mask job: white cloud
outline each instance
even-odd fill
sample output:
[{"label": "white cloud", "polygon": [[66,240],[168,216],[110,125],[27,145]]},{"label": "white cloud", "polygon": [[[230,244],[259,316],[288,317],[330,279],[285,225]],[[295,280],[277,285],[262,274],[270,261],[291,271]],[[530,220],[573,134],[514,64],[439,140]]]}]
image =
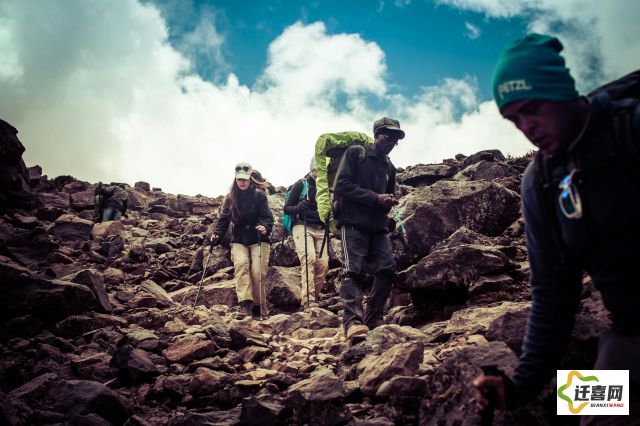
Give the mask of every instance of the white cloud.
[{"label": "white cloud", "polygon": [[580,89],[587,91],[612,79],[623,75],[637,68],[640,55],[640,26],[637,21],[640,14],[640,2],[633,0],[603,1],[599,0],[527,0],[516,2],[508,0],[437,0],[442,4],[447,4],[456,8],[482,13],[491,18],[509,18],[517,16],[527,19],[529,31],[554,35],[559,37],[565,46],[564,54]]},{"label": "white cloud", "polygon": [[472,40],[474,40],[480,37],[481,33],[481,31],[479,27],[469,22],[465,22],[465,27],[467,31],[465,34],[465,36]]},{"label": "white cloud", "polygon": [[[354,130],[370,133],[371,123],[383,114],[399,118],[408,135],[391,155],[398,166],[440,161],[459,153],[470,154],[481,149],[497,148],[511,154],[522,154],[531,148],[522,135],[499,116],[494,103],[480,101],[477,82],[471,77],[462,80],[444,79],[440,85],[423,88],[414,98],[395,93],[388,79],[384,52],[378,46],[356,34],[328,34],[323,23],[292,24],[270,44],[265,70],[254,87],[240,84],[237,77],[227,70],[221,48],[225,42],[212,17],[203,20],[186,40],[195,49],[211,49],[211,64],[224,70],[225,78],[206,81],[199,77],[188,57],[167,43],[167,26],[156,8],[133,0],[42,2],[14,0],[0,3],[0,116],[16,126],[27,149],[25,160],[30,164],[40,163],[49,175],[70,174],[89,181],[147,181],[170,192],[216,195],[226,192],[233,179],[233,165],[239,161],[249,161],[276,185],[287,185],[306,172],[316,138],[323,132]],[[598,37],[599,53],[619,40],[635,51],[628,38],[635,34],[627,21],[616,34]],[[610,10],[598,5],[602,23],[628,19],[617,5]],[[384,108],[371,108],[371,97]],[[596,29],[610,28],[594,22]],[[587,19],[581,15],[575,26]],[[603,62],[613,54],[603,53]]]}]

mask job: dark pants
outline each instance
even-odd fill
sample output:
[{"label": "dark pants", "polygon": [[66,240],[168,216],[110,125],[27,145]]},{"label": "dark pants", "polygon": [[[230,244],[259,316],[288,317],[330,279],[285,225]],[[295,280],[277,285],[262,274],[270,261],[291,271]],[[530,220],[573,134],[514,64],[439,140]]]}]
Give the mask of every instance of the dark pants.
[{"label": "dark pants", "polygon": [[[382,323],[384,305],[389,295],[395,273],[396,266],[393,256],[391,242],[387,233],[376,233],[359,230],[351,226],[344,225],[341,229],[343,252],[343,278],[341,288],[341,297],[344,309],[343,324],[345,330],[355,323],[362,323],[370,328],[374,328]],[[368,265],[369,269],[375,276],[369,300],[363,313],[362,298],[364,289],[362,279],[362,274],[365,261]]]},{"label": "dark pants", "polygon": [[623,426],[640,425],[640,394],[638,387],[640,384],[640,336],[622,336],[610,330],[607,330],[601,334],[598,347],[598,356],[595,364],[594,369],[599,370],[629,370],[630,387],[629,402],[629,416],[582,416],[580,426],[594,426],[599,425],[616,426],[618,425]]}]

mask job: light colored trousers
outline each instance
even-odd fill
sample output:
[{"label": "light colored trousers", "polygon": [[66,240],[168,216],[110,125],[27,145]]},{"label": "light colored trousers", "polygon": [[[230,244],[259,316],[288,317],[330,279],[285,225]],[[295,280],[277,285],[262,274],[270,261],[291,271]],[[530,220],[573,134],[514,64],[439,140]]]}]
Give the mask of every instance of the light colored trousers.
[{"label": "light colored trousers", "polygon": [[234,266],[238,302],[247,301],[253,301],[255,305],[260,305],[260,272],[262,272],[263,292],[263,302],[266,307],[266,294],[264,290],[265,280],[268,268],[270,249],[270,245],[265,242],[261,242],[262,250],[261,256],[262,258],[262,268],[260,268],[260,246],[256,244],[249,246],[236,243],[231,243],[231,255]]},{"label": "light colored trousers", "polygon": [[297,254],[300,260],[301,266],[301,294],[302,304],[306,303],[307,299],[307,263],[308,265],[309,291],[309,298],[310,302],[314,302],[318,300],[320,292],[323,286],[325,277],[328,270],[328,247],[325,246],[323,254],[321,258],[318,257],[322,244],[325,231],[321,229],[315,229],[307,226],[307,254],[305,260],[305,233],[303,224],[297,224],[292,228],[292,233]]}]

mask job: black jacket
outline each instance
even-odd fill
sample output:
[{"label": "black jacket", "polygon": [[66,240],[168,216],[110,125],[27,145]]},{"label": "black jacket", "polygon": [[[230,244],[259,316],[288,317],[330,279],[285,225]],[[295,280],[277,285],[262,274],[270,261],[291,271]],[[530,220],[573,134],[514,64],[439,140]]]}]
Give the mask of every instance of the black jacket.
[{"label": "black jacket", "polygon": [[339,167],[336,177],[334,189],[334,194],[337,201],[337,210],[336,214],[337,226],[350,225],[365,231],[378,232],[389,232],[389,220],[387,216],[390,210],[377,203],[377,194],[393,194],[395,189],[395,180],[396,170],[387,155],[378,155],[372,146],[351,146],[346,150]]},{"label": "black jacket", "polygon": [[267,229],[267,234],[261,237],[261,241],[266,242],[270,242],[269,236],[271,233],[273,225],[273,216],[268,204],[267,195],[262,191],[251,188],[244,191],[238,191],[238,197],[237,201],[240,218],[237,222],[232,222],[230,203],[226,197],[223,204],[222,211],[217,221],[214,233],[223,238],[230,224],[232,224],[232,238],[231,242],[246,245],[258,244],[258,231],[254,228],[258,225],[262,225]]},{"label": "black jacket", "polygon": [[128,206],[129,196],[126,190],[116,185],[110,186],[102,186],[99,191],[103,198],[104,199],[101,208],[103,210],[108,207],[113,207],[117,209],[122,213],[126,212]]},{"label": "black jacket", "polygon": [[319,216],[317,208],[316,197],[316,181],[314,177],[310,175],[305,178],[307,182],[307,186],[308,190],[306,198],[309,204],[309,208],[305,211],[301,213],[298,213],[297,207],[302,200],[300,200],[300,195],[303,188],[303,180],[301,179],[295,182],[290,191],[288,200],[284,207],[284,213],[293,217],[293,227],[297,224],[302,223],[305,219],[307,224],[318,225],[324,225]]},{"label": "black jacket", "polygon": [[[591,100],[588,126],[574,147],[582,172],[577,187],[582,202],[583,216],[579,219],[567,219],[560,209],[558,201],[558,183],[570,172],[566,154],[561,153],[546,160],[550,185],[546,191],[543,187],[544,176],[534,164],[530,164],[524,175],[521,189],[531,274],[532,309],[529,318],[521,355],[512,380],[516,391],[516,401],[522,402],[534,398],[555,372],[565,351],[570,338],[581,299],[583,270],[589,273],[596,288],[601,292],[604,305],[613,316],[613,330],[622,334],[638,333],[637,312],[640,299],[640,286],[637,281],[637,263],[640,258],[640,225],[637,218],[640,207],[640,197],[638,193],[639,176],[637,167],[624,166],[625,156],[617,158],[611,154],[616,151],[614,134],[612,129],[615,103],[610,102],[607,95],[600,95]],[[640,108],[636,113],[636,147],[640,146]],[[552,233],[555,226],[557,234]]]}]

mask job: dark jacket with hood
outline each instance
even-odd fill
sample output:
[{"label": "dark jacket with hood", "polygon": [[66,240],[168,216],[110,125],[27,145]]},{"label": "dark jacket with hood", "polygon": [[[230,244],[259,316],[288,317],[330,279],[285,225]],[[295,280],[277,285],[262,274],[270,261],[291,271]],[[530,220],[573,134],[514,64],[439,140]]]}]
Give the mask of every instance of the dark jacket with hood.
[{"label": "dark jacket with hood", "polygon": [[319,216],[316,200],[316,180],[313,176],[309,175],[304,178],[307,182],[307,197],[305,197],[308,203],[308,209],[303,212],[299,212],[298,207],[301,201],[300,199],[300,195],[303,189],[303,179],[298,180],[291,188],[288,199],[284,207],[284,213],[293,217],[293,226],[301,224],[306,220],[307,225],[324,225]]},{"label": "dark jacket with hood", "polygon": [[336,177],[334,191],[337,207],[336,218],[338,226],[350,225],[364,231],[389,233],[389,220],[387,215],[391,209],[377,203],[378,194],[393,194],[395,190],[395,182],[396,170],[386,154],[377,154],[372,146],[364,146],[354,145],[347,149],[340,164]]},{"label": "dark jacket with hood", "polygon": [[108,207],[113,207],[117,209],[123,213],[125,213],[128,207],[129,195],[126,190],[116,185],[110,186],[101,186],[98,192],[103,196],[103,201],[100,209],[104,209]]},{"label": "dark jacket with hood", "polygon": [[[532,307],[520,358],[512,379],[515,390],[515,402],[524,402],[535,397],[554,374],[567,347],[581,301],[583,272],[587,272],[602,295],[603,304],[612,315],[614,332],[624,335],[640,333],[637,316],[640,293],[637,276],[637,263],[640,258],[640,223],[637,215],[640,210],[638,158],[627,164],[629,154],[621,154],[617,146],[612,124],[617,104],[609,99],[607,93],[591,98],[587,124],[570,152],[565,151],[545,159],[547,173],[543,175],[532,162],[525,172],[521,189],[531,274]],[[558,183],[572,171],[568,158],[577,158],[580,171],[576,185],[582,202],[583,216],[579,219],[567,219],[558,204]],[[635,148],[640,147],[640,107],[635,110]],[[548,190],[543,188],[544,175],[549,178]],[[558,230],[554,240],[553,228]]]},{"label": "dark jacket with hood", "polygon": [[249,246],[258,243],[258,231],[254,228],[258,225],[263,225],[267,231],[266,235],[261,235],[261,241],[269,243],[273,224],[273,216],[268,204],[267,195],[263,192],[252,187],[243,191],[237,191],[237,197],[236,201],[238,209],[239,217],[234,221],[232,218],[230,202],[228,196],[223,203],[222,210],[217,222],[214,232],[222,239],[230,225],[232,226],[232,243],[237,243]]}]

